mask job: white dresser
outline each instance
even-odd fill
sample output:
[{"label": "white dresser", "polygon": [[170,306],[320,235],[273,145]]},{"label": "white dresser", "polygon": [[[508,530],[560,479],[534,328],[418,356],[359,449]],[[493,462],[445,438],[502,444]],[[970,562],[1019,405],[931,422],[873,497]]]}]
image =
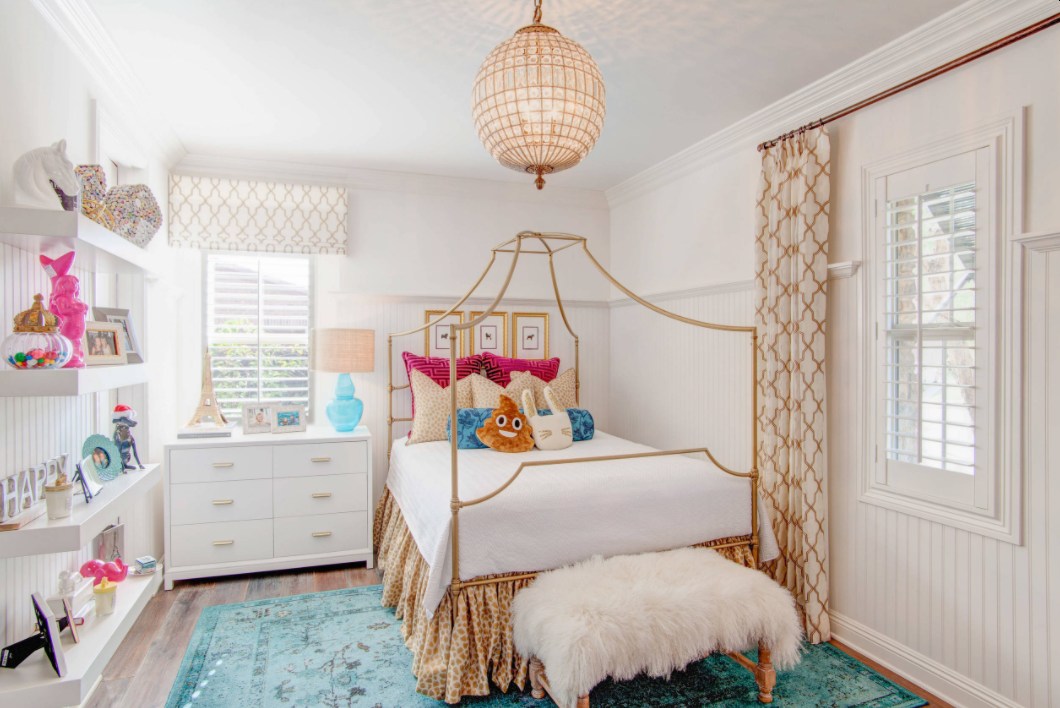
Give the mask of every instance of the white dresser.
[{"label": "white dresser", "polygon": [[370,432],[363,426],[350,433],[337,433],[329,428],[312,428],[302,433],[243,435],[235,431],[231,438],[183,439],[166,446],[164,475],[165,505],[165,590],[172,589],[175,580],[362,561],[372,568],[371,458]]}]

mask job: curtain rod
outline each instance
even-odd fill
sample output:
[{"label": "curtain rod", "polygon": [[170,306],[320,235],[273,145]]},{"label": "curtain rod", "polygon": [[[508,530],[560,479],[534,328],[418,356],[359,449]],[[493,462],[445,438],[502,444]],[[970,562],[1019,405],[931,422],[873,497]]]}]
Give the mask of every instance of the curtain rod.
[{"label": "curtain rod", "polygon": [[768,149],[783,140],[835,121],[966,64],[1037,33],[1060,22],[1060,12],[1027,27],[1017,31],[904,82],[803,126],[758,145],[758,151]]}]

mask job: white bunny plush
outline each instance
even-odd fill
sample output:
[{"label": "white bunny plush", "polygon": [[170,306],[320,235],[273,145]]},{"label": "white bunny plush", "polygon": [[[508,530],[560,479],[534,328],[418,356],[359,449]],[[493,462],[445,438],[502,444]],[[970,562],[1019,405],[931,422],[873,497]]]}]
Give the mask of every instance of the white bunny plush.
[{"label": "white bunny plush", "polygon": [[551,387],[547,386],[543,389],[545,398],[552,415],[538,415],[532,392],[528,389],[523,389],[522,400],[524,413],[530,424],[536,446],[542,450],[558,450],[568,448],[573,442],[572,425],[568,414],[565,409],[560,406]]}]

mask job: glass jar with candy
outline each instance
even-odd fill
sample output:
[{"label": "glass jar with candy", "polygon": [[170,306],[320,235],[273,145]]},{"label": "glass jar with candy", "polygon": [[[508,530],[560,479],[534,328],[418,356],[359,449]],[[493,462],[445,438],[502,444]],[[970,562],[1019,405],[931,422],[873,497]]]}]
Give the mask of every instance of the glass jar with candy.
[{"label": "glass jar with candy", "polygon": [[60,368],[69,361],[72,351],[71,341],[58,331],[58,318],[52,313],[44,309],[41,294],[36,294],[31,308],[18,314],[14,319],[14,332],[5,339],[0,347],[4,361],[13,368],[26,370]]}]

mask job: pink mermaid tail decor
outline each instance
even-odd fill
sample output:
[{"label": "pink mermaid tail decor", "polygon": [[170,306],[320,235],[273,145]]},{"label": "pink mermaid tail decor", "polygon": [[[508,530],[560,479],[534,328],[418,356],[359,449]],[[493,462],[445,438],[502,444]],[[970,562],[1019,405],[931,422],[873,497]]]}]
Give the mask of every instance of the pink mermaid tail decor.
[{"label": "pink mermaid tail decor", "polygon": [[85,329],[85,321],[88,305],[79,299],[80,286],[77,276],[69,275],[76,253],[72,251],[54,259],[41,255],[39,261],[51,280],[52,288],[49,303],[49,310],[60,318],[59,331],[72,342],[72,355],[64,368],[84,368],[84,360],[82,344]]}]

